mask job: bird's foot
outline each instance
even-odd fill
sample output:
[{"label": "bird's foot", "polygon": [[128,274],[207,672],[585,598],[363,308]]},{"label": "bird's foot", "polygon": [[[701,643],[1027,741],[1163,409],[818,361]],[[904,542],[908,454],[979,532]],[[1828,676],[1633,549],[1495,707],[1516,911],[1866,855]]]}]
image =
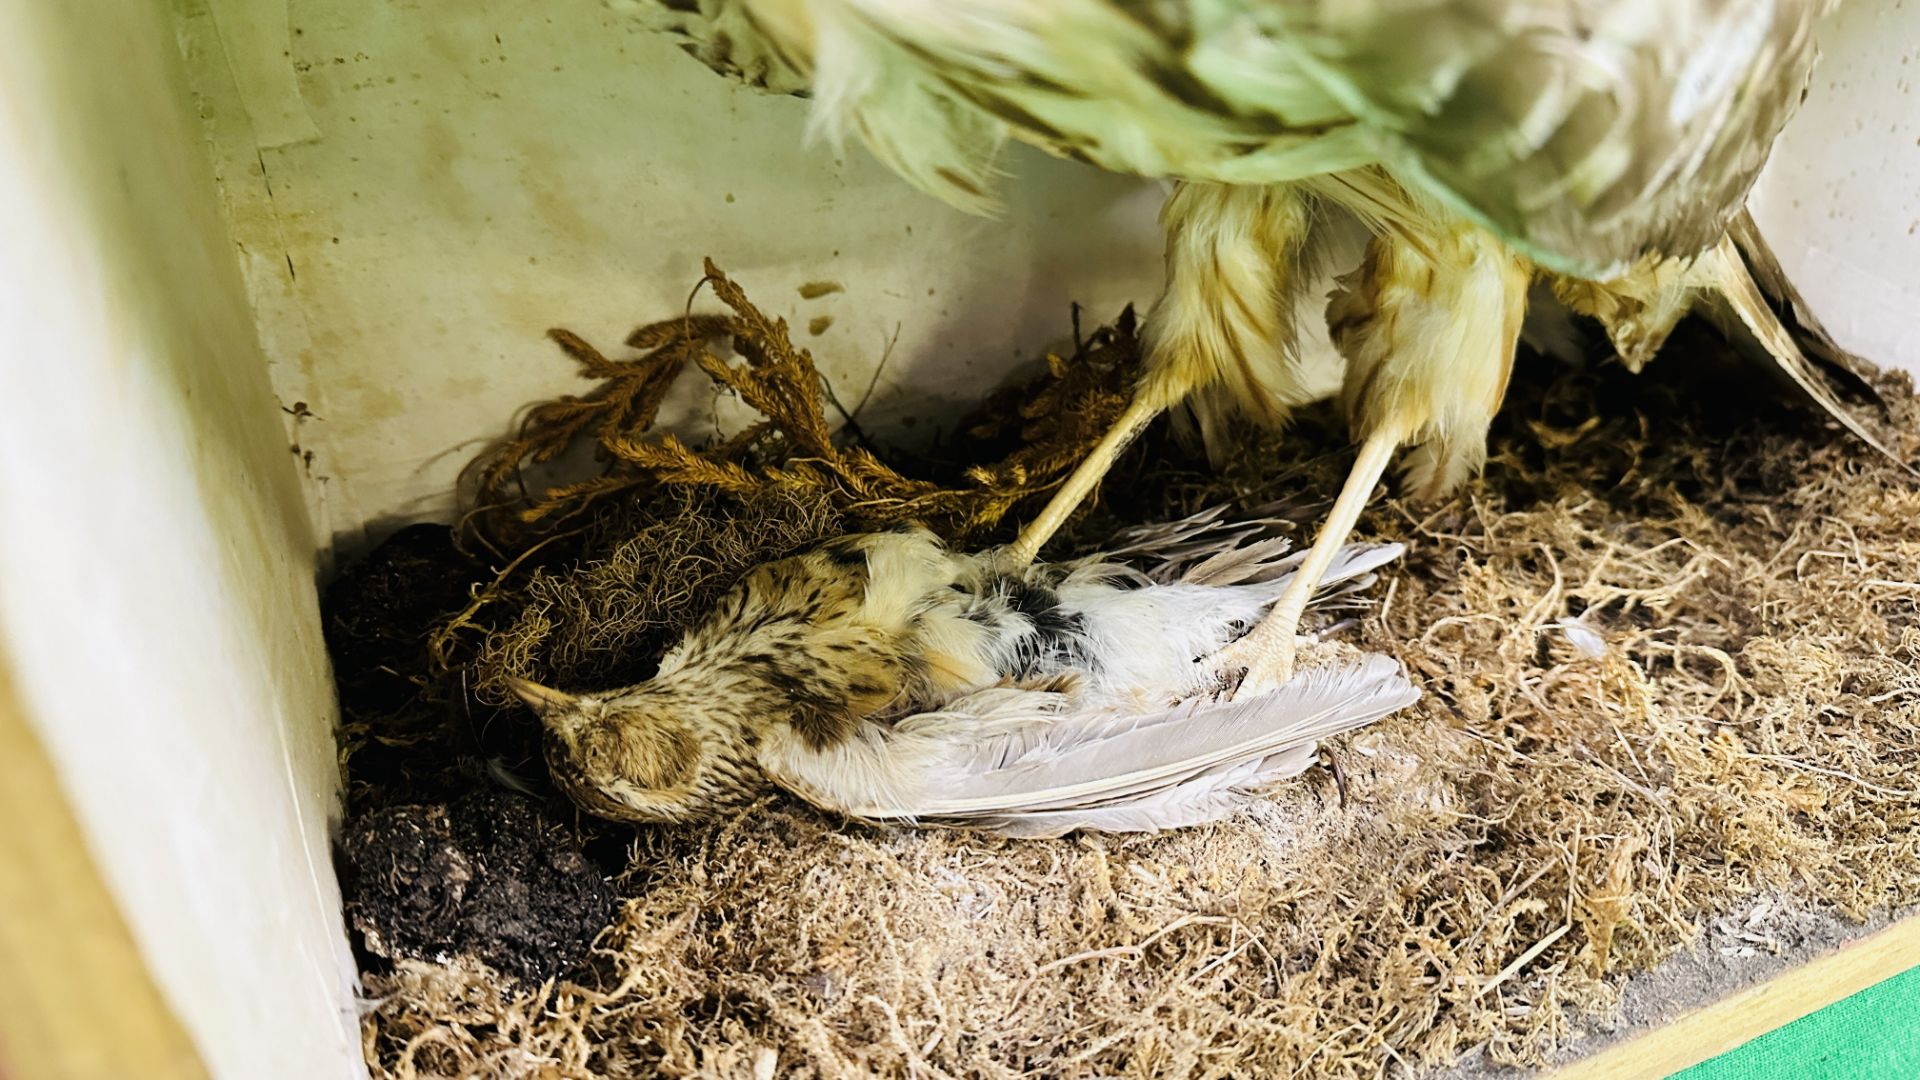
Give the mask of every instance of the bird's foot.
[{"label": "bird's foot", "polygon": [[1229,697],[1258,695],[1278,689],[1291,678],[1297,649],[1297,639],[1292,626],[1279,627],[1268,621],[1223,649],[1216,657],[1216,670]]}]

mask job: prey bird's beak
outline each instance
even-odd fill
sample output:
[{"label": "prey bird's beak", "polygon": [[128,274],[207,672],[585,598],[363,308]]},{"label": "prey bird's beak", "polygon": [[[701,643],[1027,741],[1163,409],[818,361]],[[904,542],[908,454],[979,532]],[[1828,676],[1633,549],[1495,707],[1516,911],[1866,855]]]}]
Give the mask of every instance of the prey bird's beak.
[{"label": "prey bird's beak", "polygon": [[574,696],[529,680],[508,676],[506,682],[510,690],[533,711],[541,715],[564,711],[572,707],[575,702]]}]

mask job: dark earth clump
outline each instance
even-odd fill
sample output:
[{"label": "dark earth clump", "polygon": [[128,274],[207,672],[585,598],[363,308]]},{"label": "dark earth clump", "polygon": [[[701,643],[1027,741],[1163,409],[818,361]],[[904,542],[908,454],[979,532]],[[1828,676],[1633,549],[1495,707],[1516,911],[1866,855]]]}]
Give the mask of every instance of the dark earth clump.
[{"label": "dark earth clump", "polygon": [[472,958],[503,974],[538,981],[569,969],[611,919],[617,901],[601,867],[584,853],[563,801],[547,802],[505,788],[539,785],[544,768],[520,775],[499,768],[494,744],[528,726],[473,703],[433,662],[431,637],[492,575],[487,566],[462,552],[445,525],[422,524],[401,529],[341,573],[323,594],[323,622],[339,688],[349,816],[338,840],[338,859],[349,918],[367,955],[380,960]]},{"label": "dark earth clump", "polygon": [[398,530],[360,559],[346,566],[322,594],[322,622],[335,673],[343,719],[341,738],[349,809],[358,813],[376,805],[447,800],[475,787],[471,726],[435,671],[429,646],[434,631],[464,605],[487,569],[458,548],[447,525],[419,524]]},{"label": "dark earth clump", "polygon": [[388,714],[407,706],[420,692],[414,676],[425,669],[427,640],[432,630],[467,602],[468,590],[482,570],[455,547],[449,527],[418,523],[395,532],[366,557],[344,568],[326,590],[323,598],[325,639],[333,662],[343,709],[358,714]]},{"label": "dark earth clump", "polygon": [[562,972],[581,957],[616,911],[615,892],[563,827],[546,816],[534,801],[510,792],[480,789],[447,804],[391,806],[359,816],[347,825],[340,844],[348,914],[368,953],[390,960],[476,958],[503,973],[537,982]]}]

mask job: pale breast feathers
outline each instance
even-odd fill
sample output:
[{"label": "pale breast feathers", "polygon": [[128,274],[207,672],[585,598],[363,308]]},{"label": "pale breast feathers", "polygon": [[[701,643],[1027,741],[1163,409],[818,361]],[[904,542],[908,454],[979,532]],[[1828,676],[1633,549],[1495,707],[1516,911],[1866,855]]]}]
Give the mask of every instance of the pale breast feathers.
[{"label": "pale breast feathers", "polygon": [[768,85],[773,68],[812,80],[815,130],[860,140],[910,182],[963,209],[991,211],[998,149],[1008,135],[1116,172],[1232,183],[1276,183],[1383,162],[1406,184],[1486,225],[1549,268],[1588,277],[1607,276],[1649,252],[1689,256],[1716,240],[1741,205],[1773,139],[1799,102],[1813,58],[1812,28],[1833,0],[1033,0],[696,0],[653,0],[676,11],[676,26],[710,65]]}]

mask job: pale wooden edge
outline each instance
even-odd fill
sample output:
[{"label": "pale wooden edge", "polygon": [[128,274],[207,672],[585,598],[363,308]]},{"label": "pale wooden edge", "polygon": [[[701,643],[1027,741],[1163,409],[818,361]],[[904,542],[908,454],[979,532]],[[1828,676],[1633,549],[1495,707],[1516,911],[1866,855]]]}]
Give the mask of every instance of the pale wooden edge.
[{"label": "pale wooden edge", "polygon": [[97,870],[52,763],[30,726],[7,669],[5,656],[0,656],[0,1076],[20,1080],[198,1080],[208,1073],[189,1036],[152,979],[116,903]]},{"label": "pale wooden edge", "polygon": [[1549,1080],[1611,1080],[1666,1077],[1723,1053],[1920,964],[1920,916],[1910,917],[1713,1003],[1688,1012],[1668,1023],[1548,1074]]}]

